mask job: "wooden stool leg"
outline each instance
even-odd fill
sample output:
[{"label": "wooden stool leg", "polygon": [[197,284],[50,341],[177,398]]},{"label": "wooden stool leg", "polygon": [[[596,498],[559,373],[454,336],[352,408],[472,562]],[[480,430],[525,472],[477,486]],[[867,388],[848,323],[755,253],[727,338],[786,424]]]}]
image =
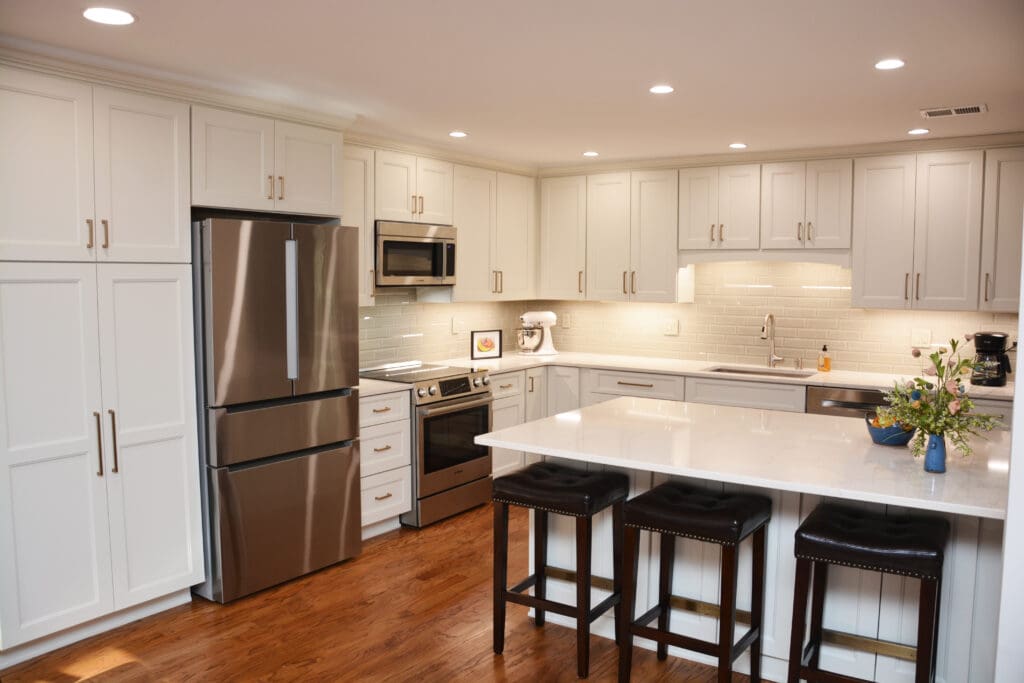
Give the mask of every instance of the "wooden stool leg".
[{"label": "wooden stool leg", "polygon": [[622,603],[623,631],[623,641],[619,649],[619,683],[629,683],[630,677],[633,641],[632,628],[637,582],[639,551],[639,539],[640,531],[637,527],[626,526],[624,532],[624,555],[622,569],[623,584]]},{"label": "wooden stool leg", "polygon": [[758,635],[751,644],[750,649],[751,662],[750,667],[750,676],[752,683],[761,683],[761,652],[763,636],[763,622],[765,579],[765,541],[766,527],[762,526],[754,533],[752,541],[753,551],[751,614],[751,628],[758,630]]},{"label": "wooden stool leg", "polygon": [[823,636],[823,616],[829,564],[825,562],[813,562],[813,582],[811,608],[810,639],[813,648],[809,664],[812,669],[819,669],[821,645]]},{"label": "wooden stool leg", "polygon": [[787,683],[799,683],[803,645],[806,629],[806,619],[808,595],[810,584],[811,561],[803,558],[797,558],[794,592],[794,600],[791,633],[791,641]]},{"label": "wooden stool leg", "polygon": [[503,653],[506,602],[505,597],[507,586],[508,519],[509,519],[508,507],[506,503],[494,501],[493,562],[494,583],[493,588],[493,649],[496,655]]},{"label": "wooden stool leg", "polygon": [[732,656],[735,636],[736,600],[738,573],[737,553],[738,547],[734,545],[722,545],[721,583],[718,660],[718,683],[730,683],[732,679]]},{"label": "wooden stool leg", "polygon": [[931,683],[933,673],[934,651],[937,628],[939,582],[935,579],[922,579],[920,589],[918,627],[917,656],[915,683]]},{"label": "wooden stool leg", "polygon": [[[663,632],[668,632],[670,627],[672,581],[674,568],[675,548],[675,535],[662,533],[660,543],[659,597],[659,605],[661,609],[658,620],[658,629]],[[667,642],[657,642],[657,659],[663,661],[667,659]]]},{"label": "wooden stool leg", "polygon": [[624,501],[619,501],[612,506],[613,558],[613,593],[620,595],[620,602],[614,606],[615,634],[616,645],[621,646],[624,641],[625,632],[622,605],[622,573],[621,569],[623,554],[623,509]]},{"label": "wooden stool leg", "polygon": [[590,624],[589,615],[591,604],[591,551],[592,517],[577,517],[576,526],[577,584],[577,644],[578,678],[587,678],[589,671],[589,658]]},{"label": "wooden stool leg", "polygon": [[[547,540],[548,536],[548,513],[538,509],[534,509],[534,573],[536,578],[534,595],[542,600],[546,597]],[[539,627],[545,625],[545,611],[539,608],[535,608],[535,625]]]}]

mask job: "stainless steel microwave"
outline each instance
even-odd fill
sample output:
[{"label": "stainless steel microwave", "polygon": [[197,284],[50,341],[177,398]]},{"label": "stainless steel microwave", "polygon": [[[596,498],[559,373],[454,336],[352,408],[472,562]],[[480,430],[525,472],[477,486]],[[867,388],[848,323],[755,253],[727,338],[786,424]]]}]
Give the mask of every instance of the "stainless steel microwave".
[{"label": "stainless steel microwave", "polygon": [[377,286],[438,286],[455,284],[456,227],[389,221],[376,221],[375,282]]}]

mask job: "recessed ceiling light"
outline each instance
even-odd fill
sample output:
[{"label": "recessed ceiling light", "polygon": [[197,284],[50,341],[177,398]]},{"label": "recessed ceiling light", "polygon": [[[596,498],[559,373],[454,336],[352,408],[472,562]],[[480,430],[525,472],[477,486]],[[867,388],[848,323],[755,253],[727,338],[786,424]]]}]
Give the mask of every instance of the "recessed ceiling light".
[{"label": "recessed ceiling light", "polygon": [[134,23],[135,17],[130,13],[126,11],[118,9],[102,7],[90,7],[83,12],[83,16],[87,19],[94,22],[109,25],[115,25],[119,26],[128,25]]},{"label": "recessed ceiling light", "polygon": [[728,146],[732,149],[740,150],[738,149],[746,149],[747,147],[748,146],[744,143],[740,142],[734,142]]},{"label": "recessed ceiling light", "polygon": [[888,58],[879,61],[875,64],[875,68],[879,70],[892,70],[902,68],[905,64],[903,60],[896,58]]},{"label": "recessed ceiling light", "polygon": [[597,151],[585,151],[584,153],[583,151],[583,156],[588,157],[596,157],[600,155]]},{"label": "recessed ceiling light", "polygon": [[665,84],[661,84],[657,85],[653,85],[648,91],[654,94],[667,94],[671,93],[675,90],[672,86]]},{"label": "recessed ceiling light", "polygon": [[930,130],[925,128],[916,128],[906,131],[911,135],[922,135],[930,133]]},{"label": "recessed ceiling light", "polygon": [[463,138],[467,137],[467,133],[463,131],[459,130],[454,130],[449,133],[449,137],[456,138]]}]

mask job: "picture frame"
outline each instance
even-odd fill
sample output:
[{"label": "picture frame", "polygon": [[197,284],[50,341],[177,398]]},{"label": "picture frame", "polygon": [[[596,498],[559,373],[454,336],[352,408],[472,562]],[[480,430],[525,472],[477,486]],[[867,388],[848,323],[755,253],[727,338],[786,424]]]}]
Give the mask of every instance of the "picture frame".
[{"label": "picture frame", "polygon": [[471,347],[471,352],[470,356],[472,360],[483,359],[493,359],[502,357],[502,332],[499,328],[498,330],[484,330],[472,331],[470,335]]}]

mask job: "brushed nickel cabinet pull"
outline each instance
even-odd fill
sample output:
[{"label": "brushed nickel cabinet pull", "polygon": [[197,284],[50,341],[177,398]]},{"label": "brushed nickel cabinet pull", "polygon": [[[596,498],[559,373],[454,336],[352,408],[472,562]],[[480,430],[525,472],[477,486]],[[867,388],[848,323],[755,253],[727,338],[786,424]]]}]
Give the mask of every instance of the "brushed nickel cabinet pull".
[{"label": "brushed nickel cabinet pull", "polygon": [[905,273],[905,278],[904,299],[909,301],[909,285],[910,273]]},{"label": "brushed nickel cabinet pull", "polygon": [[273,201],[274,189],[274,178],[271,174],[267,176],[268,182],[268,194],[266,198]]},{"label": "brushed nickel cabinet pull", "polygon": [[110,244],[110,234],[109,221],[106,219],[102,219],[101,224],[103,228],[104,236],[104,240],[101,246],[105,249],[108,249]]},{"label": "brushed nickel cabinet pull", "polygon": [[529,387],[528,391],[529,393],[533,393],[535,389],[535,385],[534,383],[535,377],[531,376],[527,379],[529,379]]},{"label": "brushed nickel cabinet pull", "polygon": [[915,295],[915,300],[920,300],[920,281],[921,275],[919,272],[916,274]]},{"label": "brushed nickel cabinet pull", "polygon": [[513,388],[514,384],[512,383],[508,383],[510,384],[505,384],[499,385],[499,389],[505,390]]},{"label": "brushed nickel cabinet pull", "polygon": [[94,246],[94,238],[95,234],[94,227],[94,223],[93,219],[86,219],[88,230],[88,239],[86,247],[91,250]]},{"label": "brushed nickel cabinet pull", "polygon": [[377,453],[384,452],[388,451],[392,449],[392,446],[389,444],[379,448],[373,448],[373,451]]},{"label": "brushed nickel cabinet pull", "polygon": [[421,216],[424,212],[424,197],[423,195],[419,195],[419,210],[418,212]]},{"label": "brushed nickel cabinet pull", "polygon": [[411,212],[414,217],[417,213],[417,195],[413,194],[412,196],[411,194],[412,200],[412,207]]},{"label": "brushed nickel cabinet pull", "polygon": [[498,293],[503,293],[503,271],[498,270],[499,278],[499,288]]},{"label": "brushed nickel cabinet pull", "polygon": [[713,222],[710,227],[710,241],[713,242],[715,241],[715,225]]},{"label": "brushed nickel cabinet pull", "polygon": [[583,271],[581,269],[578,273],[578,293],[583,294]]},{"label": "brushed nickel cabinet pull", "polygon": [[110,416],[112,428],[112,432],[113,466],[111,471],[114,473],[119,473],[118,447],[117,442],[117,432],[116,415],[114,410],[110,409],[108,411]]},{"label": "brushed nickel cabinet pull", "polygon": [[492,285],[492,293],[498,293],[498,277],[496,269],[495,271],[492,271],[493,278]]},{"label": "brushed nickel cabinet pull", "polygon": [[628,386],[646,388],[653,388],[654,386],[653,384],[645,383],[637,383],[618,380],[616,384],[623,386]]},{"label": "brushed nickel cabinet pull", "polygon": [[798,224],[797,237],[798,241],[803,241],[802,222],[798,222]]},{"label": "brushed nickel cabinet pull", "polygon": [[379,414],[389,412],[392,410],[389,406],[386,406],[382,408],[376,408],[372,409],[372,412],[375,413]]},{"label": "brushed nickel cabinet pull", "polygon": [[278,176],[279,185],[280,185],[278,197],[278,200],[285,200],[285,180],[283,176]]},{"label": "brushed nickel cabinet pull", "polygon": [[724,242],[724,224],[719,224],[719,242]]},{"label": "brushed nickel cabinet pull", "polygon": [[812,222],[808,221],[807,223],[806,236],[807,241],[813,241],[812,226]]},{"label": "brushed nickel cabinet pull", "polygon": [[394,495],[390,492],[389,492],[382,496],[376,496],[373,498],[377,501],[380,501],[388,499],[392,497]]},{"label": "brushed nickel cabinet pull", "polygon": [[628,276],[628,271],[623,271],[622,278],[622,294],[628,294],[627,280]]},{"label": "brushed nickel cabinet pull", "polygon": [[631,271],[631,290],[632,294],[637,294],[636,279],[636,271]]},{"label": "brushed nickel cabinet pull", "polygon": [[100,413],[94,410],[93,414],[95,419],[97,432],[98,460],[98,470],[96,474],[101,477],[103,476],[103,454],[102,431],[102,422]]},{"label": "brushed nickel cabinet pull", "polygon": [[989,290],[990,274],[985,272],[984,293],[984,301],[987,302],[989,301]]}]

